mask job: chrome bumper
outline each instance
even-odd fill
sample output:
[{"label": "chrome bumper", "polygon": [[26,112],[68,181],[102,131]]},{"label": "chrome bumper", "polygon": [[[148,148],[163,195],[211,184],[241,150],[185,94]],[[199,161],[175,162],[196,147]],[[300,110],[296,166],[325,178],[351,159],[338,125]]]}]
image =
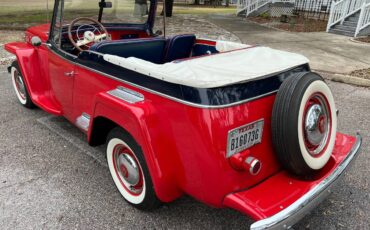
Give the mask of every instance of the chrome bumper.
[{"label": "chrome bumper", "polygon": [[337,168],[326,178],[319,184],[295,202],[285,209],[271,217],[258,221],[252,224],[250,228],[251,230],[270,229],[289,229],[292,225],[296,223],[315,207],[331,193],[331,188],[338,180],[348,168],[353,160],[358,156],[361,144],[362,144],[362,138],[358,133],[356,136],[356,142],[347,156]]}]

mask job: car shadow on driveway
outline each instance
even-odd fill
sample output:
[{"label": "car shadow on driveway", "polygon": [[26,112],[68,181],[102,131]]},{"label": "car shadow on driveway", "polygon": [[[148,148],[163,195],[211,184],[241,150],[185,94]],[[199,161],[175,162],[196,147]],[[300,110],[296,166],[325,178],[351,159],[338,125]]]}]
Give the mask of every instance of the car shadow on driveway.
[{"label": "car shadow on driveway", "polygon": [[[227,226],[228,229],[239,229],[242,225],[246,230],[254,221],[236,211],[229,209],[216,209],[203,204],[188,196],[184,196],[173,202],[164,204],[158,209],[151,212],[142,212],[132,207],[124,201],[112,183],[113,187],[111,190],[113,194],[108,199],[113,199],[115,204],[119,204],[120,208],[115,211],[113,215],[118,215],[117,217],[121,219],[123,228],[127,228],[127,223],[122,220],[122,216],[134,216],[144,222],[152,222],[154,228],[165,229],[169,228],[180,229],[223,229]],[[37,119],[38,122],[65,140],[92,159],[90,161],[97,163],[108,171],[105,155],[105,151],[104,146],[93,147],[89,146],[86,140],[86,136],[76,127],[71,124],[68,120],[63,117],[59,117],[49,115]],[[134,225],[131,229],[141,229],[140,225]],[[109,176],[105,180],[112,180]]]}]

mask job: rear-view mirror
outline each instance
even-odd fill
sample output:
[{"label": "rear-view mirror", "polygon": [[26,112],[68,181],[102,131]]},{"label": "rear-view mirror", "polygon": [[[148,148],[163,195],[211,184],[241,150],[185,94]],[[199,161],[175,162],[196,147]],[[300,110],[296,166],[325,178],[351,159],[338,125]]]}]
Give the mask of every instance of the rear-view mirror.
[{"label": "rear-view mirror", "polygon": [[36,47],[38,47],[42,45],[42,39],[41,41],[40,37],[36,36],[33,36],[31,39],[31,44]]},{"label": "rear-view mirror", "polygon": [[112,2],[99,2],[99,7],[102,8],[112,8]]}]

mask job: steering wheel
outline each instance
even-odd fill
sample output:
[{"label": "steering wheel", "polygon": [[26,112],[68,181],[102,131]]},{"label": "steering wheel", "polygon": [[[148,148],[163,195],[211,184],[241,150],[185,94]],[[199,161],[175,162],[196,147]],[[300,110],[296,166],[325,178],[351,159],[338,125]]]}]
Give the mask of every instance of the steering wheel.
[{"label": "steering wheel", "polygon": [[[106,29],[101,23],[96,20],[90,18],[84,17],[80,17],[75,19],[74,19],[68,27],[68,36],[70,41],[75,48],[80,51],[83,51],[82,46],[85,46],[90,47],[91,43],[99,42],[103,40],[110,40],[108,33]],[[72,30],[78,21],[89,21],[97,25],[98,27],[92,24],[81,24],[77,29],[75,33],[76,41],[73,37],[72,32]],[[83,27],[87,27],[92,29],[90,30],[85,30],[82,37],[80,36],[79,32]],[[95,32],[97,32],[100,34],[95,34]]]}]

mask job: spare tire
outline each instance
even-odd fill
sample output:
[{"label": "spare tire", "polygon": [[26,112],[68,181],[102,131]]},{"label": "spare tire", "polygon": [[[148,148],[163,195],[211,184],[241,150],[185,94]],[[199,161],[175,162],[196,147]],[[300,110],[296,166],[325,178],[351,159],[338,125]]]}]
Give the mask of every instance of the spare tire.
[{"label": "spare tire", "polygon": [[334,147],[335,141],[337,124],[336,109],[332,93],[322,77],[315,73],[309,72],[299,73],[285,80],[280,87],[275,100],[272,115],[272,142],[278,158],[283,167],[292,173],[300,176],[309,175],[324,167],[331,155]]}]

